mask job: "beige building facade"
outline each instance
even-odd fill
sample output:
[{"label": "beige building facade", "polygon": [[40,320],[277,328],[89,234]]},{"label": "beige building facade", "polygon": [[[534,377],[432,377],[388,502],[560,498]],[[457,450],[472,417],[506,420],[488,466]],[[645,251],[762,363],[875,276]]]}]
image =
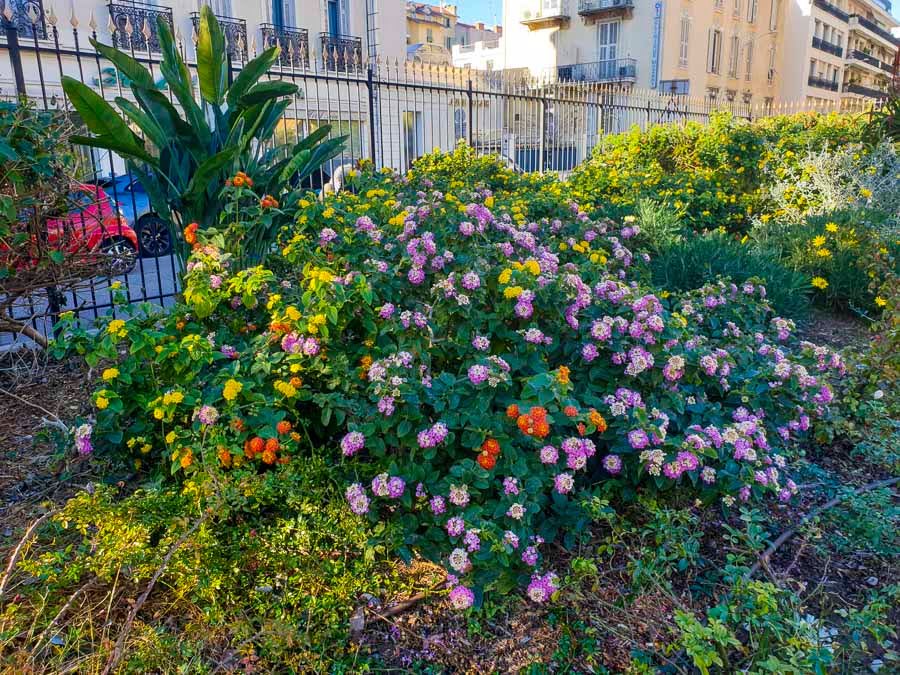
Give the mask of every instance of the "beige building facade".
[{"label": "beige building facade", "polygon": [[449,64],[451,60],[451,50],[456,38],[457,22],[458,18],[456,6],[447,4],[434,5],[414,2],[406,2],[406,42],[409,60]]},{"label": "beige building facade", "polygon": [[892,33],[900,24],[891,16],[889,0],[790,0],[786,16],[786,24],[792,38],[784,43],[784,59],[779,65],[782,72],[780,96],[816,102],[865,98],[874,99],[884,97],[893,74],[895,60],[900,42]]},{"label": "beige building facade", "polygon": [[[758,105],[779,100],[839,103],[842,97],[876,97],[887,89],[899,40],[890,33],[899,23],[891,17],[889,0],[508,0],[504,1],[504,35],[498,46],[503,57],[489,59],[509,69],[527,69],[533,76],[550,79],[597,82],[720,101]],[[487,55],[469,60],[484,64]]]}]

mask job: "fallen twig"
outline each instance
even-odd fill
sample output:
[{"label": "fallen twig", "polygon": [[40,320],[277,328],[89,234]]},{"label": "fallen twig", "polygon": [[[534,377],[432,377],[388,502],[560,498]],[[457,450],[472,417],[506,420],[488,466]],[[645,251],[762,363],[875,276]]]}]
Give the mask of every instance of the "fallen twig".
[{"label": "fallen twig", "polygon": [[15,394],[4,389],[0,389],[0,394],[10,397],[28,406],[38,410],[44,413],[52,419],[41,418],[45,425],[58,427],[66,433],[70,432],[68,426],[55,414],[43,407],[27,400]]},{"label": "fallen twig", "polygon": [[97,583],[97,579],[93,578],[77,589],[70,597],[57,614],[44,630],[38,637],[33,648],[29,660],[36,658],[40,653],[41,644],[51,631],[58,625],[62,618],[82,594]]},{"label": "fallen twig", "polygon": [[209,512],[205,512],[169,549],[162,562],[153,575],[144,591],[131,608],[118,637],[111,656],[101,674],[107,675],[115,669],[122,657],[126,640],[137,614],[149,596],[174,554],[205,520]]},{"label": "fallen twig", "polygon": [[0,582],[0,601],[1,601],[10,579],[24,547],[34,534],[38,527],[58,512],[54,509],[46,513],[34,521],[26,531],[18,544],[13,551],[1,581]]},{"label": "fallen twig", "polygon": [[871,483],[861,487],[851,492],[842,494],[830,500],[821,506],[814,509],[801,519],[797,524],[785,531],[773,542],[744,576],[744,580],[750,580],[763,565],[767,565],[770,558],[778,548],[791,538],[802,527],[811,520],[827,510],[835,506],[851,496],[855,496],[876,489],[893,485],[900,482],[900,476]]}]

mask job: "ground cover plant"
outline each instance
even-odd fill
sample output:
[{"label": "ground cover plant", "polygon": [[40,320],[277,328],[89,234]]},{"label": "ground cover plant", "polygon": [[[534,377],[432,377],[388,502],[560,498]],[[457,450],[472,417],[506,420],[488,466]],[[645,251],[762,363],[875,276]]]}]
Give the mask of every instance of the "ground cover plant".
[{"label": "ground cover plant", "polygon": [[[777,316],[762,278],[710,279],[677,287],[654,276],[656,249],[640,225],[648,212],[615,220],[574,198],[572,188],[549,177],[517,175],[461,146],[455,153],[429,155],[404,176],[363,166],[348,177],[352,190],[320,201],[310,194],[301,198],[263,266],[248,264],[238,232],[282,209],[233,179],[222,187],[223,212],[216,224],[184,231],[191,248],[182,302],[167,312],[141,305],[91,327],[65,315],[54,355],[85,368],[94,383],[56,461],[98,468],[106,478],[44,518],[27,537],[1,587],[3,659],[13,668],[231,671],[404,669],[435,672],[556,668],[605,672],[854,671],[895,664],[896,535],[893,371],[897,296],[890,294],[879,324],[880,345],[852,359],[804,339],[791,319]],[[839,585],[815,574],[831,565],[841,568]],[[797,531],[771,551],[778,532]],[[802,518],[835,499],[817,518]]]}]

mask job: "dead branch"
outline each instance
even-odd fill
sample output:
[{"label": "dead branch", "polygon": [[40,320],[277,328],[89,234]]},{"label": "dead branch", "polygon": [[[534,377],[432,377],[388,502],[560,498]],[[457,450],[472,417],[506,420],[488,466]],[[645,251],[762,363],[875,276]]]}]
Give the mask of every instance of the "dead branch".
[{"label": "dead branch", "polygon": [[57,427],[65,433],[69,433],[69,428],[58,416],[45,408],[39,405],[29,401],[13,393],[0,388],[0,394],[11,397],[24,404],[40,411],[49,416],[51,419],[42,418],[42,422],[47,425]]},{"label": "dead branch", "polygon": [[130,610],[118,637],[111,656],[102,672],[102,675],[109,675],[117,666],[123,655],[125,643],[137,614],[150,595],[156,583],[163,573],[174,554],[205,520],[209,512],[207,511],[171,546],[160,565],[155,571],[146,588]]},{"label": "dead branch", "polygon": [[830,500],[821,506],[814,509],[805,516],[794,526],[785,531],[773,542],[744,576],[744,580],[750,580],[763,565],[768,565],[769,560],[778,548],[796,534],[798,530],[815,517],[839,504],[849,497],[865,493],[869,491],[884,487],[888,487],[900,482],[900,477],[895,477],[890,479],[874,482],[861,487],[851,492],[840,495]]},{"label": "dead branch", "polygon": [[93,578],[77,589],[70,597],[53,619],[38,637],[32,650],[30,660],[36,658],[40,653],[39,648],[52,629],[56,627],[77,599],[85,592],[97,583],[97,579]]},{"label": "dead branch", "polygon": [[58,511],[54,509],[46,513],[34,521],[26,531],[18,544],[13,551],[0,584],[0,602],[1,602],[9,580],[25,546],[33,536],[38,528]]}]

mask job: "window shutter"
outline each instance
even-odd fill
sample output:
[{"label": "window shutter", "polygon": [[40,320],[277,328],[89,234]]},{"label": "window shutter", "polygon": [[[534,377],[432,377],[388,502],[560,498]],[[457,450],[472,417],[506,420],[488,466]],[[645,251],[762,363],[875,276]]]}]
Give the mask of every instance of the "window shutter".
[{"label": "window shutter", "polygon": [[714,32],[711,27],[708,31],[708,43],[707,66],[707,72],[713,72],[714,60]]}]

